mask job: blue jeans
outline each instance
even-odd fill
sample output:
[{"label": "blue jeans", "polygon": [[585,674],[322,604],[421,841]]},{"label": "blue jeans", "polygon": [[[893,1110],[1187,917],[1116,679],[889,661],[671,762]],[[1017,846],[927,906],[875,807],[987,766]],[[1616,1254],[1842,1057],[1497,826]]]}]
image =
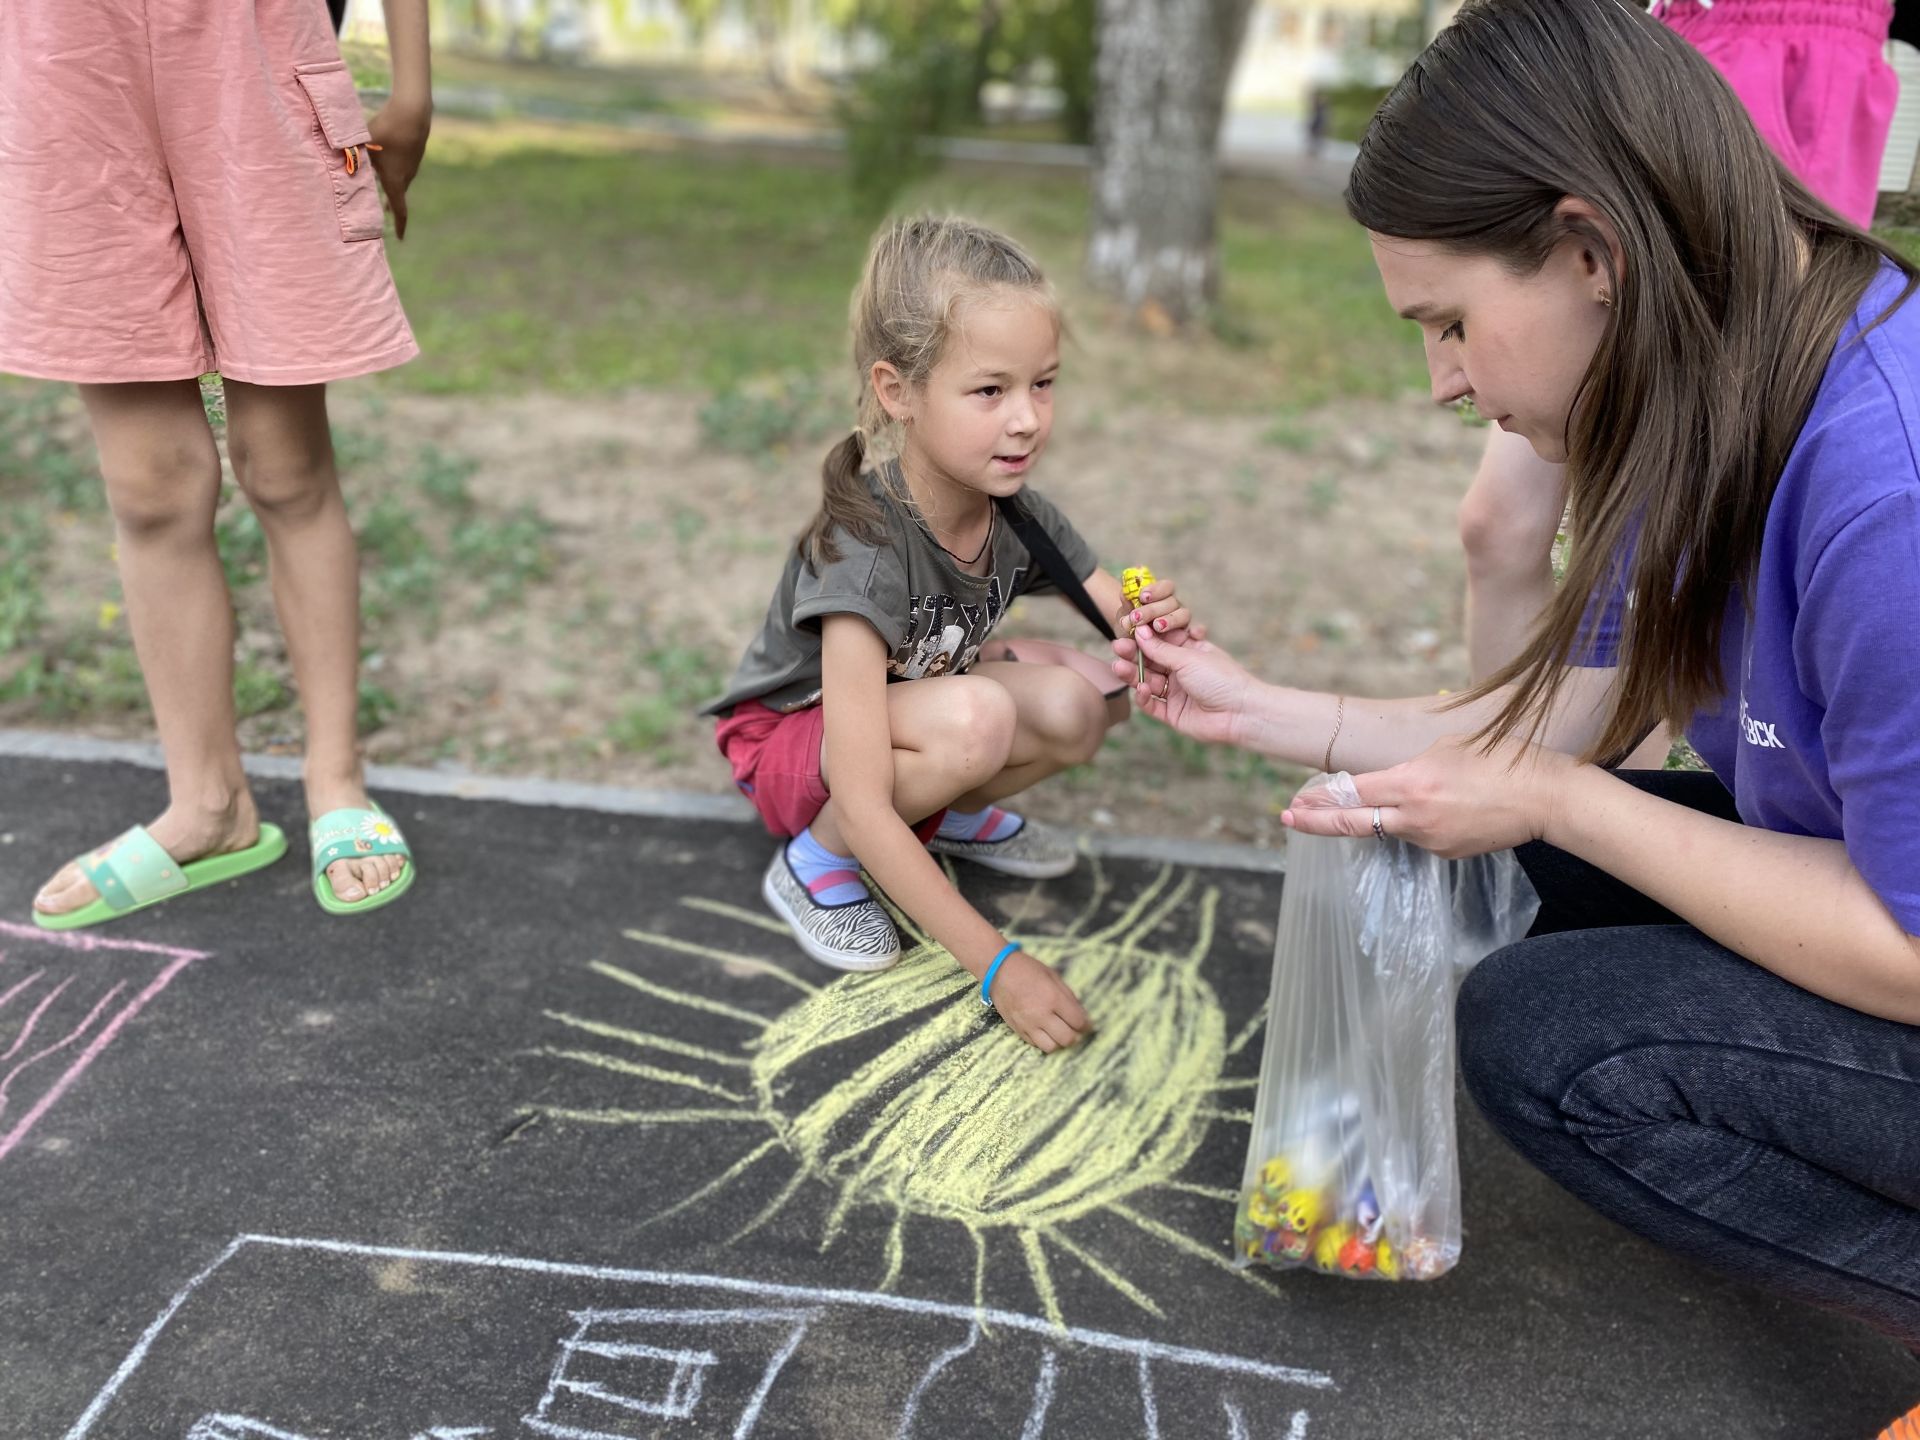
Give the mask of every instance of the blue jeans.
[{"label": "blue jeans", "polygon": [[[1719,945],[1612,876],[1538,843],[1517,852],[1543,901],[1529,938],[1487,957],[1464,982],[1457,1012],[1465,1086],[1492,1124],[1534,1165],[1598,1211],[1656,1243],[1732,1278],[1861,1319],[1920,1353],[1920,1029],[1869,1016],[1802,990]],[[1623,771],[1622,779],[1688,806],[1734,819],[1731,798],[1712,776]]]}]

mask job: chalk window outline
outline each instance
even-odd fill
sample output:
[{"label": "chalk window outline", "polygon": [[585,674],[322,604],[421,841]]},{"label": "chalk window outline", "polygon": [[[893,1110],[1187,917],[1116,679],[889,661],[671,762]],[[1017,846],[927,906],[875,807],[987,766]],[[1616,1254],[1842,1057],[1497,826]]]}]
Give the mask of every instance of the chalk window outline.
[{"label": "chalk window outline", "polygon": [[719,1361],[711,1350],[676,1350],[640,1344],[566,1343],[562,1346],[568,1359],[581,1352],[610,1359],[649,1359],[669,1362],[673,1367],[667,1379],[665,1399],[645,1400],[620,1394],[597,1382],[572,1380],[556,1375],[548,1392],[563,1389],[644,1414],[673,1419],[689,1419],[700,1401],[706,1372]]},{"label": "chalk window outline", "polygon": [[[585,1429],[552,1419],[553,1408],[563,1392],[599,1401],[636,1413],[671,1419],[691,1419],[703,1392],[706,1371],[721,1362],[714,1351],[689,1347],[668,1348],[629,1340],[590,1340],[596,1326],[716,1327],[726,1336],[743,1324],[785,1326],[789,1332],[765,1363],[760,1382],[740,1415],[735,1437],[750,1435],[768,1392],[817,1315],[817,1309],[776,1307],[696,1308],[647,1307],[571,1311],[578,1328],[562,1342],[547,1387],[534,1411],[521,1419],[524,1426],[560,1440],[630,1440],[627,1436],[607,1431]],[[608,1359],[643,1358],[674,1362],[664,1401],[649,1401],[619,1394],[596,1382],[572,1379],[567,1372],[571,1357],[580,1352]]]}]

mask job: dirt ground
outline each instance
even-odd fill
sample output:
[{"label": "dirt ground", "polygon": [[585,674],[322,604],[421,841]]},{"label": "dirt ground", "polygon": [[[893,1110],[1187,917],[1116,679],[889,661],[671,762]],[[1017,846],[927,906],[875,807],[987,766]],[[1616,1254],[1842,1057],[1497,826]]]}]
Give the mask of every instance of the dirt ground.
[{"label": "dirt ground", "polygon": [[[429,447],[476,462],[467,484],[474,506],[496,514],[531,505],[547,522],[536,578],[502,588],[483,570],[450,568],[436,583],[437,626],[412,610],[368,630],[369,678],[397,703],[365,742],[371,760],[713,792],[726,792],[730,780],[694,707],[720,687],[763,613],[787,546],[816,501],[818,441],[752,455],[717,449],[700,423],[701,398],[649,391],[596,399],[537,394],[479,400],[413,395],[349,384],[334,401],[357,521],[413,483],[401,461]],[[1061,504],[1112,568],[1143,562],[1176,579],[1215,637],[1258,674],[1280,683],[1374,694],[1430,693],[1465,680],[1457,511],[1482,435],[1417,395],[1262,418],[1198,418],[1141,412],[1080,389],[1068,401],[1035,482]],[[1119,731],[1097,762],[1040,787],[1025,808],[1038,815],[1091,828],[1275,843],[1279,810],[1304,772],[1182,742],[1138,716]],[[107,519],[96,513],[60,525],[47,583],[57,611],[91,613],[109,573]],[[243,591],[241,652],[257,666],[289,674],[263,583]],[[1063,602],[1027,600],[1003,630],[1098,644]],[[288,704],[242,722],[247,748],[297,754],[301,734],[298,708]],[[87,733],[147,737],[145,715],[69,722]],[[0,708],[0,724],[46,724],[14,706]]]}]

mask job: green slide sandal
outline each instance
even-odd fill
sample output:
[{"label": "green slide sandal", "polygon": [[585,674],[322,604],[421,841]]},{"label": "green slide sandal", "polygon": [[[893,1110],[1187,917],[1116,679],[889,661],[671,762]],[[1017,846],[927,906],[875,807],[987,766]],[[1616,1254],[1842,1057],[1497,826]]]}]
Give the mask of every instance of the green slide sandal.
[{"label": "green slide sandal", "polygon": [[[317,900],[323,909],[334,915],[351,915],[377,909],[401,897],[413,884],[417,871],[411,851],[395,822],[377,805],[370,809],[344,808],[329,812],[313,821],[310,827],[313,888]],[[408,862],[397,879],[383,891],[373,892],[359,902],[343,902],[336,897],[325,873],[328,866],[341,860],[360,859],[389,854],[404,855]]]},{"label": "green slide sandal", "polygon": [[115,840],[74,861],[101,897],[81,908],[58,916],[32,911],[33,922],[42,929],[60,931],[83,928],[103,923],[174,897],[243,876],[278,861],[287,851],[287,838],[276,825],[262,823],[257,843],[241,851],[204,857],[181,865],[141,826],[135,826]]}]

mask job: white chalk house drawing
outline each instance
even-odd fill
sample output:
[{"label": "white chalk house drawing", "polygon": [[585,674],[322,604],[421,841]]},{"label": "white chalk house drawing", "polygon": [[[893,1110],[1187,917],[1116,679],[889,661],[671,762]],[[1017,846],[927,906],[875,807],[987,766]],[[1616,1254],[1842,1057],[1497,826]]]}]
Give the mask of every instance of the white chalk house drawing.
[{"label": "white chalk house drawing", "polygon": [[[829,1436],[836,1440],[971,1440],[988,1435],[1038,1440],[1317,1440],[1312,1410],[1338,1389],[1332,1376],[1319,1370],[1069,1327],[1035,1316],[879,1293],[777,1285],[751,1280],[311,1239],[247,1235],[237,1238],[165,1306],[63,1440],[750,1440]],[[1278,1327],[1261,1341],[1278,1348]]]},{"label": "white chalk house drawing", "polygon": [[[1266,1279],[1229,1258],[1240,1157],[1230,1178],[1192,1164],[1216,1125],[1243,1146],[1258,1066],[1245,1051],[1265,1020],[1265,1004],[1249,1005],[1236,1031],[1205,967],[1214,946],[1221,893],[1166,866],[1126,892],[1092,859],[1092,886],[1077,914],[1048,915],[1054,902],[1040,886],[1011,898],[1005,927],[1073,986],[1100,1027],[1094,1043],[1044,1057],[982,1011],[973,980],[906,917],[897,915],[909,952],[893,969],[820,983],[777,962],[793,950],[784,925],[762,912],[695,897],[680,906],[724,922],[723,940],[702,943],[667,929],[624,932],[635,948],[553,981],[553,1001],[532,1021],[541,1100],[520,1111],[521,1124],[602,1135],[602,1145],[631,1147],[687,1126],[706,1131],[702,1154],[732,1156],[691,1177],[650,1222],[706,1226],[734,1248],[779,1215],[801,1215],[822,1252],[842,1243],[859,1280],[885,1292],[912,1278],[909,1222],[954,1226],[975,1253],[974,1301],[983,1301],[990,1267],[1024,1272],[1042,1315],[1064,1326],[1073,1302],[1057,1281],[1063,1267],[1162,1320],[1157,1290],[1190,1288],[1196,1271],[1223,1271],[1262,1289]],[[689,1020],[721,1040],[688,1044]]]}]

